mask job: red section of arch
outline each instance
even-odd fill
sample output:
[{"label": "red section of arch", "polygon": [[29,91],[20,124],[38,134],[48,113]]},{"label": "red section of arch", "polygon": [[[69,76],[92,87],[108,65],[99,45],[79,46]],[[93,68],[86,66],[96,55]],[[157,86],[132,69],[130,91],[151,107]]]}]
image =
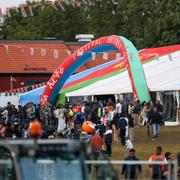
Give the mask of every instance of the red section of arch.
[{"label": "red section of arch", "polygon": [[[119,37],[113,36],[106,36],[90,42],[85,45],[79,49],[74,53],[73,53],[71,57],[67,58],[65,62],[57,68],[52,76],[48,82],[45,88],[44,92],[41,97],[41,103],[45,103],[50,102],[50,100],[51,94],[52,94],[55,87],[63,75],[66,71],[83,53],[87,52],[96,47],[107,44],[114,46],[120,52],[122,53],[125,58],[127,57],[127,53],[126,48],[123,42]],[[134,86],[134,84],[131,85]]]}]

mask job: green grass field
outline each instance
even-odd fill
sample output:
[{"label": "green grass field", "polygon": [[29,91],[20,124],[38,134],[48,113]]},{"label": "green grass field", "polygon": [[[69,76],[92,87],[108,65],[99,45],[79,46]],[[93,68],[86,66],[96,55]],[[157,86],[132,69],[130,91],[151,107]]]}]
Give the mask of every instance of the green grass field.
[{"label": "green grass field", "polygon": [[[180,152],[180,126],[169,127],[161,126],[160,129],[160,134],[158,139],[154,142],[152,140],[152,133],[150,138],[148,138],[147,133],[147,127],[142,126],[144,127],[135,128],[134,130],[135,136],[135,142],[133,143],[134,147],[136,150],[136,156],[141,160],[149,160],[150,157],[155,151],[156,146],[161,146],[163,150],[164,153],[168,151],[172,153],[172,157],[176,160],[177,153]],[[122,146],[120,142],[114,142],[113,145],[113,151],[112,155],[111,160],[123,160],[127,154],[125,146]],[[144,165],[142,166],[143,170],[139,176],[138,175],[138,179],[148,180],[151,179],[151,175],[149,165]],[[120,179],[124,179],[124,177],[120,174],[122,167],[122,165],[113,165],[114,168]],[[149,132],[152,132],[151,128]]]},{"label": "green grass field", "polygon": [[[177,152],[180,152],[180,126],[170,126],[172,127],[162,126],[160,128],[160,134],[158,139],[154,142],[152,140],[152,134],[150,138],[148,138],[147,134],[147,130],[145,126],[137,128],[134,129],[135,138],[135,142],[133,143],[135,150],[136,148],[136,153],[137,157],[141,160],[148,160],[151,155],[155,150],[156,146],[160,146],[164,149],[163,150],[164,153],[168,151],[171,152],[175,160],[176,158]],[[114,143],[113,146],[112,160],[120,160],[124,159],[126,153],[125,146],[123,146],[119,143]],[[150,128],[150,132],[152,131]]]}]

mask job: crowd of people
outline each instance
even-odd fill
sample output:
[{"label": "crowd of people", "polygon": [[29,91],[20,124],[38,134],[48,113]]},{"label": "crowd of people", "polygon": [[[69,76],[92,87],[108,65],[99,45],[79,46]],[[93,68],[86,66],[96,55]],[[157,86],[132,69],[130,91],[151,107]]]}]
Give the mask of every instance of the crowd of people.
[{"label": "crowd of people", "polygon": [[[112,145],[113,141],[120,141],[122,145],[126,147],[128,154],[127,158],[124,160],[133,160],[138,161],[135,155],[135,150],[133,147],[133,142],[135,141],[134,134],[134,128],[137,128],[141,125],[149,127],[151,124],[153,135],[153,142],[158,138],[160,125],[163,124],[163,107],[159,100],[153,105],[149,102],[144,102],[141,104],[139,100],[132,103],[129,101],[125,103],[123,100],[117,100],[115,104],[111,99],[97,101],[95,98],[94,102],[88,102],[86,101],[82,103],[78,102],[75,104],[71,104],[52,106],[49,104],[41,105],[37,105],[30,103],[23,107],[19,105],[17,108],[10,102],[8,102],[6,107],[0,107],[0,139],[7,139],[28,138],[32,138],[29,129],[30,124],[34,121],[39,121],[42,127],[42,132],[40,138],[50,138],[48,139],[57,138],[67,138],[86,142],[92,144],[93,147],[94,159],[98,159],[99,153],[103,148],[108,156],[112,156]],[[141,165],[124,165],[122,171],[125,176],[125,179],[136,179],[137,175],[142,171]],[[164,162],[170,160],[171,160],[171,153],[168,152],[166,155],[163,155],[161,147],[157,147],[156,152],[150,159],[150,161],[160,160]],[[162,179],[162,178],[167,176],[165,166],[161,167],[158,169],[161,173],[156,174],[156,166],[152,166],[154,180],[157,176]],[[148,135],[150,135],[149,128],[148,130]]]},{"label": "crowd of people", "polygon": [[[81,127],[84,122],[89,120],[95,124],[99,132],[102,137],[107,134],[111,133],[116,142],[120,137],[122,145],[125,145],[126,139],[130,139],[132,143],[134,140],[134,129],[140,125],[152,125],[153,131],[153,141],[158,137],[160,124],[164,123],[163,122],[163,108],[159,101],[153,106],[149,103],[143,102],[141,105],[138,100],[134,103],[128,102],[124,103],[123,100],[119,100],[115,103],[110,99],[91,102],[76,103],[72,105],[67,103],[66,105],[51,106],[50,104],[40,105],[36,105],[32,103],[29,103],[23,107],[19,105],[17,108],[10,102],[8,102],[6,107],[0,107],[0,138],[28,138],[28,129],[30,122],[36,119],[42,124],[43,132],[42,137],[46,138],[50,135],[59,134],[72,138],[76,139],[80,138],[81,131]],[[119,130],[120,130],[119,136],[117,135]]]}]

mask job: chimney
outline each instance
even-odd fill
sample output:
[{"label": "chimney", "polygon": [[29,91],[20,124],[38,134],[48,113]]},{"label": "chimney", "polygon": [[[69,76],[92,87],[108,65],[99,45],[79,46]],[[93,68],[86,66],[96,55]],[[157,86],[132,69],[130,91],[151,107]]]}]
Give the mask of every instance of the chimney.
[{"label": "chimney", "polygon": [[92,34],[79,34],[75,36],[75,39],[79,40],[77,41],[80,42],[88,42],[92,40],[93,38],[94,40],[94,35]]}]

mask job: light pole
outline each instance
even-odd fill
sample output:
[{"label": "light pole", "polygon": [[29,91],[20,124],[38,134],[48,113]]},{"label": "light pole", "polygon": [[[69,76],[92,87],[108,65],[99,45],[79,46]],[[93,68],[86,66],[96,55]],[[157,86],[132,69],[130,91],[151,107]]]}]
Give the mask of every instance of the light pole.
[{"label": "light pole", "polygon": [[16,80],[11,74],[10,79],[10,86],[11,92],[13,89],[13,82],[16,82]]}]

